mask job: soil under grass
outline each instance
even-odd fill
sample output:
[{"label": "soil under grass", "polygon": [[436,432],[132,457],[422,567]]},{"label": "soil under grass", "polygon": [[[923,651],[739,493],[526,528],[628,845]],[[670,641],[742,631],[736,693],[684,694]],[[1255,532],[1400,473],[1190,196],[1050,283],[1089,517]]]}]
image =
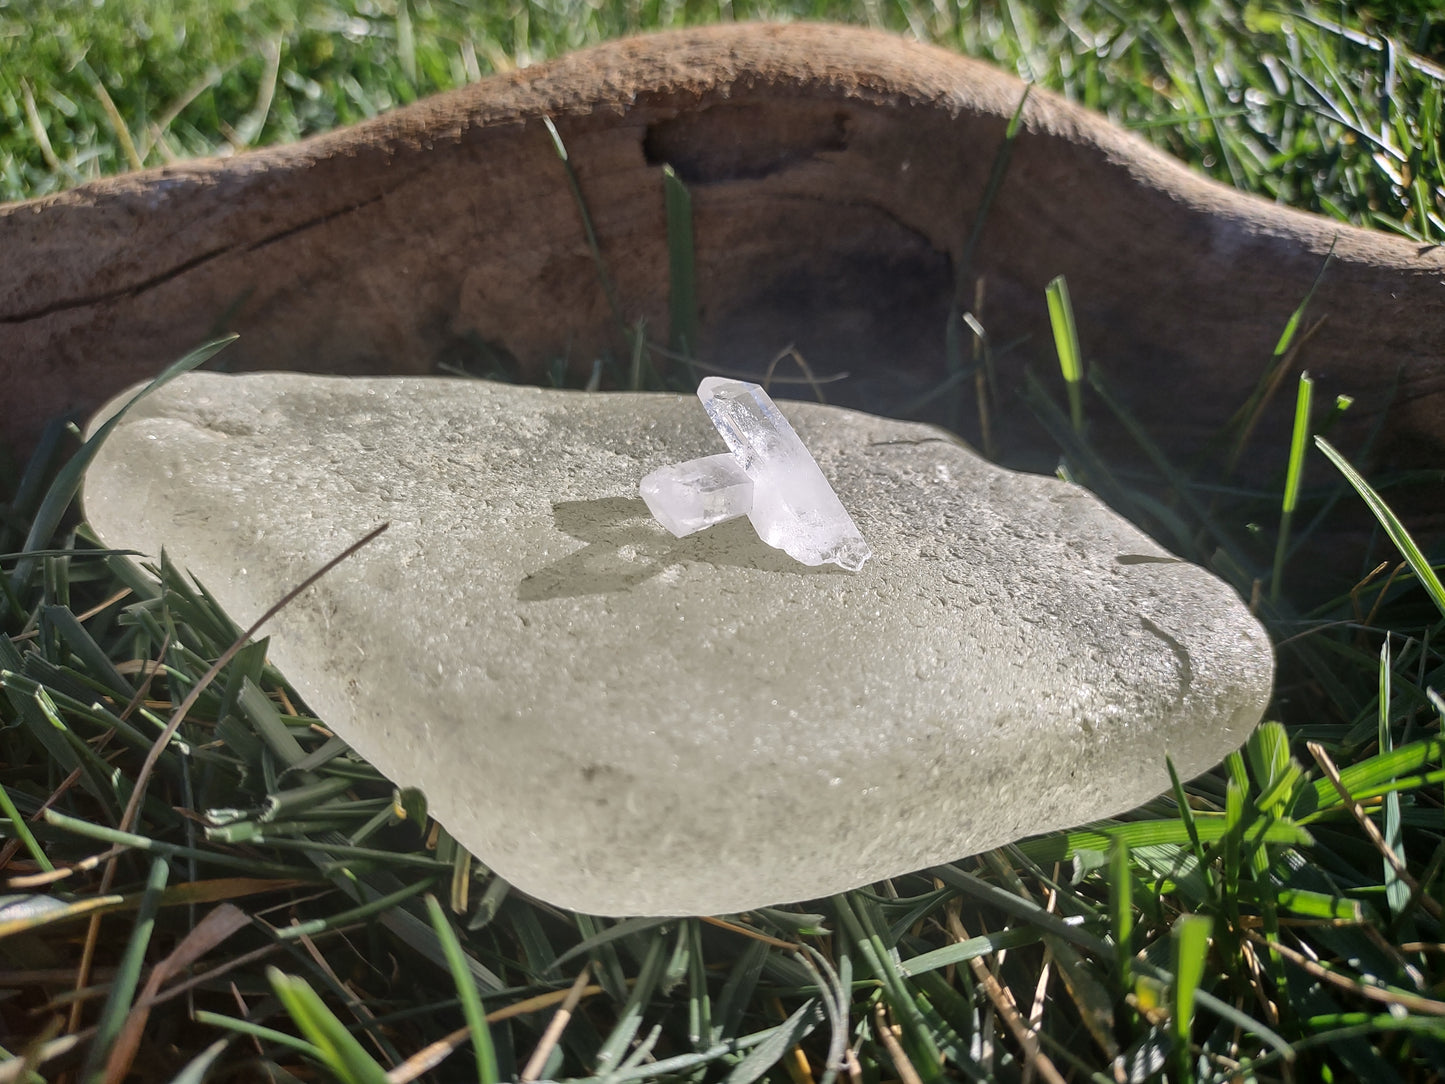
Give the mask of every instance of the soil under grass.
[{"label": "soil under grass", "polygon": [[[1362,586],[1306,613],[1292,603],[1316,561],[1315,513],[1332,502],[1372,498],[1309,440],[1343,404],[1314,403],[1277,493],[1243,493],[1227,485],[1228,439],[1217,462],[1157,474],[1080,455],[1073,432],[1121,424],[1084,382],[1078,400],[1046,407],[1070,474],[1125,494],[1176,553],[1209,565],[1255,605],[1279,648],[1280,674],[1268,721],[1225,765],[1118,821],[1045,837],[815,903],[714,919],[608,921],[561,912],[513,893],[426,819],[423,796],[399,790],[347,752],[265,662],[265,640],[238,650],[206,680],[241,631],[177,568],[142,574],[132,556],[102,551],[73,516],[75,440],[63,430],[0,484],[0,878],[1,1080],[453,1080],[547,1078],[786,1080],[1432,1080],[1445,1073],[1441,867],[1445,861],[1440,633],[1445,589],[1381,510],[1383,565],[1361,553]],[[469,5],[432,0],[212,3],[0,3],[0,199],[36,196],[129,167],[299,137],[492,72],[619,34],[688,22],[780,14],[871,22],[996,60],[1135,127],[1201,171],[1268,198],[1433,243],[1445,234],[1440,137],[1445,18],[1423,3],[1356,7],[1122,3],[821,5]],[[186,713],[130,818],[126,815],[148,751],[186,700]],[[564,1004],[573,1008],[560,1037],[546,1030]]]}]

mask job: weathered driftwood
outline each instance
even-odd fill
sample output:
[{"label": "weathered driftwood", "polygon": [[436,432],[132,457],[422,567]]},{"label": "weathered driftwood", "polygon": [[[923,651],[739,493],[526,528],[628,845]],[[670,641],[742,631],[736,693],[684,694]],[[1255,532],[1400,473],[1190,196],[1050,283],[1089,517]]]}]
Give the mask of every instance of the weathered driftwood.
[{"label": "weathered driftwood", "polygon": [[[1017,387],[1024,362],[1051,356],[1043,287],[1056,274],[1068,276],[1086,353],[1160,442],[1176,454],[1198,449],[1255,389],[1286,320],[1335,250],[1311,311],[1326,318],[1297,359],[1317,374],[1323,394],[1352,393],[1358,403],[1336,435],[1356,448],[1388,402],[1390,416],[1371,453],[1377,467],[1438,467],[1445,419],[1445,252],[1272,205],[1205,180],[1099,117],[1042,91],[1031,94],[1006,180],[988,214],[968,268],[958,266],[1022,83],[988,66],[882,34],[819,25],[751,25],[670,33],[611,43],[418,103],[363,124],[296,144],[104,180],[53,197],[0,208],[0,438],[23,451],[49,415],[88,408],[221,329],[240,332],[227,365],[351,373],[432,372],[438,363],[511,356],[521,377],[536,379],[559,357],[584,372],[599,353],[621,354],[623,342],[544,118],[551,117],[570,155],[623,318],[667,339],[668,267],[662,164],[671,164],[692,190],[701,324],[696,352],[707,365],[754,372],[790,343],[821,373],[853,374],[828,390],[831,401],[889,410],[934,386],[947,375],[943,328],[957,277],[985,282],[983,321],[996,344],[1026,339],[1000,361],[1004,387]],[[1265,478],[1282,463],[1288,389],[1263,426],[1247,471]]]}]

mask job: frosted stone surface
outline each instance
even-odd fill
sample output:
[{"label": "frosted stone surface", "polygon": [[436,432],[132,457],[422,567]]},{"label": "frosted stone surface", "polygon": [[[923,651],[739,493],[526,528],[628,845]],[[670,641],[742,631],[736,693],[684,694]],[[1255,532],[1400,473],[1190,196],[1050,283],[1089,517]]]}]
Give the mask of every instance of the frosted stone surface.
[{"label": "frosted stone surface", "polygon": [[1273,672],[1268,638],[1230,589],[1205,571],[1174,558],[1079,487],[993,467],[935,428],[809,404],[787,404],[790,419],[877,553],[859,573],[803,565],[764,544],[741,519],[677,540],[652,518],[635,487],[651,469],[716,452],[718,436],[692,396],[587,394],[457,380],[189,374],[134,407],[90,466],[84,508],[107,545],[169,555],[200,578],[243,627],[320,564],[385,520],[391,528],[287,608],[269,626],[272,658],[326,723],[397,783],[423,787],[436,817],[483,861],[521,889],[561,906],[602,914],[724,913],[831,893],[1133,807],[1168,790],[1167,752],[1185,778],[1209,768],[1243,742],[1266,706]]},{"label": "frosted stone surface", "polygon": [[832,563],[856,572],[871,555],[871,549],[805,445],[765,391],[758,384],[710,376],[701,380],[697,393],[714,424],[755,485],[750,519],[761,540],[810,566]]},{"label": "frosted stone surface", "polygon": [[642,478],[639,484],[640,494],[655,518],[675,537],[683,537],[719,523],[748,514],[752,508],[754,487],[737,458],[732,453],[721,453],[654,470]]}]

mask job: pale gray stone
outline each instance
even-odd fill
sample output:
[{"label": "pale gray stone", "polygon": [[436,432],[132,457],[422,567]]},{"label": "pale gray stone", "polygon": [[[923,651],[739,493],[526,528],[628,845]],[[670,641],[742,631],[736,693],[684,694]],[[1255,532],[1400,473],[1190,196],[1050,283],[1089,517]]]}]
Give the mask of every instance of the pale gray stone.
[{"label": "pale gray stone", "polygon": [[391,528],[287,608],[271,625],[271,656],[328,724],[398,783],[423,787],[439,821],[515,886],[559,905],[600,914],[711,913],[821,896],[1039,833],[1118,813],[1167,790],[1166,752],[1186,778],[1209,768],[1248,737],[1269,697],[1274,660],[1266,635],[1226,584],[1170,555],[1078,486],[994,468],[938,429],[793,402],[789,417],[875,550],[861,572],[806,567],[764,544],[742,519],[678,540],[656,523],[636,492],[648,471],[715,451],[717,435],[692,396],[587,394],[454,380],[189,375],[136,405],[99,454],[85,483],[85,511],[106,544],[168,555],[193,572],[243,626],[318,566],[385,520]]}]

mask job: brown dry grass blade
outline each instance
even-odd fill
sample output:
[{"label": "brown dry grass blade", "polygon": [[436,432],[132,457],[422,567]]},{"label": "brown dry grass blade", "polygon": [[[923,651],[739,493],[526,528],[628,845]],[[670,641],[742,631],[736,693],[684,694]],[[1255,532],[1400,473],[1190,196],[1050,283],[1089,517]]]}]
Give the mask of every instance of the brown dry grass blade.
[{"label": "brown dry grass blade", "polygon": [[223,902],[202,918],[171,952],[154,966],[141,994],[129,1012],[108,1058],[104,1078],[105,1084],[121,1084],[130,1069],[136,1054],[156,996],[166,982],[250,923],[249,915],[233,904]]}]

